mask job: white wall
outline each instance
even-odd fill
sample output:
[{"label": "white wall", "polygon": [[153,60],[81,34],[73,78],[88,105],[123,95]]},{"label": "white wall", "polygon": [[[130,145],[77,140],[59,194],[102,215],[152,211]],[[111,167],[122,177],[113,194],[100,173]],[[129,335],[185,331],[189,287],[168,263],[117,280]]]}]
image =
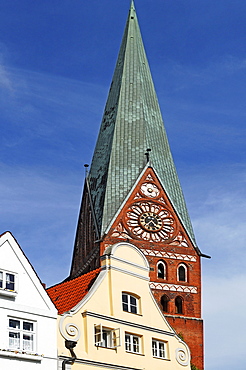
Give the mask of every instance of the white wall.
[{"label": "white wall", "polygon": [[[15,297],[1,294],[7,292],[0,291],[0,369],[17,370],[27,370],[35,368],[46,370],[57,370],[57,337],[56,324],[57,312],[32,267],[15,240],[9,232],[0,237],[0,270],[6,270],[17,274],[18,279],[17,284],[17,292]],[[9,317],[33,321],[36,327],[36,343],[35,350],[32,354],[20,353],[15,353],[15,351],[8,351],[9,347],[8,328]]]}]

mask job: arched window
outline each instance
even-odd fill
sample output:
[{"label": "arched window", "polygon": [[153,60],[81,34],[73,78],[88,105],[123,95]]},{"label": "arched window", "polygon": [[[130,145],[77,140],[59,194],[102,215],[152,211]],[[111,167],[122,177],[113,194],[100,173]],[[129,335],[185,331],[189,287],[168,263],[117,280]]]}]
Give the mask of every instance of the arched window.
[{"label": "arched window", "polygon": [[166,266],[164,262],[163,261],[159,261],[157,264],[157,277],[162,279],[166,279]]},{"label": "arched window", "polygon": [[163,312],[168,312],[169,300],[168,296],[167,295],[163,295],[161,298],[161,303]]},{"label": "arched window", "polygon": [[187,280],[187,269],[186,265],[182,264],[180,265],[179,265],[177,273],[178,277],[177,275],[178,281],[181,281],[186,282]]},{"label": "arched window", "polygon": [[139,298],[132,295],[126,292],[122,292],[122,305],[123,311],[134,313],[136,314],[139,313]]},{"label": "arched window", "polygon": [[175,299],[175,305],[176,313],[181,314],[183,314],[183,299],[179,296],[178,295]]}]

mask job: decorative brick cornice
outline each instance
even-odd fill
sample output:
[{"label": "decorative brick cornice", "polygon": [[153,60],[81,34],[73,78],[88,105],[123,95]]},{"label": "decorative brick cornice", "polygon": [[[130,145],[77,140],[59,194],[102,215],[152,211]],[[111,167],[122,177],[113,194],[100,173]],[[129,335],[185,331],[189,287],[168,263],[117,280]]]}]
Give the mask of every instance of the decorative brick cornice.
[{"label": "decorative brick cornice", "polygon": [[145,249],[141,248],[141,250],[144,254],[144,255],[148,256],[164,258],[180,260],[192,262],[196,262],[197,260],[196,256],[189,255],[183,254],[178,254],[170,252],[167,252],[150,249]]},{"label": "decorative brick cornice", "polygon": [[196,294],[198,292],[197,287],[191,286],[178,285],[174,284],[170,284],[155,282],[151,282],[150,284],[150,288],[153,289],[162,290],[179,292],[190,293],[194,293]]}]

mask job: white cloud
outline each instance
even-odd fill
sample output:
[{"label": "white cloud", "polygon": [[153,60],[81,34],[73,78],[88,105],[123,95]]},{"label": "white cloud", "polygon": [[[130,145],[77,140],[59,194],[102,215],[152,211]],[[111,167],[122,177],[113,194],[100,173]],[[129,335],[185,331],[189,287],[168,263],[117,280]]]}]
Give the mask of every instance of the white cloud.
[{"label": "white cloud", "polygon": [[7,91],[11,91],[13,90],[11,81],[9,77],[9,75],[6,70],[4,66],[2,65],[0,65],[0,88],[5,89],[9,90]]},{"label": "white cloud", "polygon": [[25,125],[29,130],[35,130],[35,134],[49,136],[58,126],[72,128],[79,125],[82,132],[88,130],[87,120],[93,125],[93,119],[99,115],[98,108],[101,104],[99,99],[104,99],[106,93],[103,87],[99,85],[86,83],[82,81],[69,79],[58,76],[15,68],[9,68],[0,65],[0,77],[2,77],[2,84],[6,87],[11,86],[14,91],[13,96],[4,102],[7,106],[2,104],[1,108],[4,112],[8,111],[8,115],[11,119],[12,123]]},{"label": "white cloud", "polygon": [[[11,80],[11,76],[4,63],[4,58],[2,53],[0,51],[0,91],[2,94],[7,93],[13,93],[14,90],[13,85],[13,81]],[[1,48],[1,44],[0,46]]]},{"label": "white cloud", "polygon": [[[163,70],[168,71],[168,73],[165,73],[164,78],[171,78],[172,83],[176,90],[190,89],[194,89],[194,85],[202,86],[214,84],[213,87],[216,88],[216,82],[233,74],[244,72],[246,68],[246,59],[237,57],[232,55],[224,55],[219,59],[213,60],[204,65],[196,65],[182,64],[172,60],[167,61],[165,65],[162,64],[159,68]],[[162,76],[161,72],[159,76]]]}]

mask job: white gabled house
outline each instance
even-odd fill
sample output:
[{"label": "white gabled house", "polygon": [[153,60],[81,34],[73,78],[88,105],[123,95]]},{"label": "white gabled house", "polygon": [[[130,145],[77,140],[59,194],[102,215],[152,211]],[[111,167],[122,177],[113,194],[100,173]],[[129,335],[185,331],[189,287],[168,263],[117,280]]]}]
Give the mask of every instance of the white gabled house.
[{"label": "white gabled house", "polygon": [[0,236],[0,340],[0,369],[17,370],[41,369],[46,370],[53,370],[57,369],[57,336],[56,331],[57,311],[46,292],[35,271],[15,239],[9,231]]}]

